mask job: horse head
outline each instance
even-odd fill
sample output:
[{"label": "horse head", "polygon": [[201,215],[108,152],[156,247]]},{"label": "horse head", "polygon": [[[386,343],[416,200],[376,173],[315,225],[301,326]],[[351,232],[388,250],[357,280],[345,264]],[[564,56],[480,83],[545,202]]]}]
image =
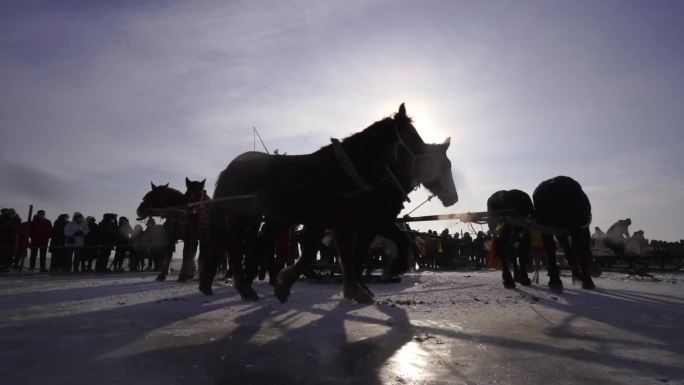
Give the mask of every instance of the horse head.
[{"label": "horse head", "polygon": [[446,152],[450,144],[450,136],[441,144],[425,144],[413,125],[411,119],[407,116],[405,107],[402,102],[398,112],[393,116],[397,134],[397,142],[394,150],[397,161],[410,181],[412,187],[422,184],[433,194],[437,196],[446,208],[458,202],[458,196],[451,172],[451,163],[447,157]]},{"label": "horse head", "polygon": [[151,190],[145,194],[141,202],[136,211],[139,220],[151,215],[151,210],[180,205],[185,203],[184,195],[179,191],[170,187],[168,183],[164,185],[156,186],[151,181]]},{"label": "horse head", "polygon": [[185,195],[188,202],[195,202],[200,201],[206,199],[205,183],[206,179],[199,181],[191,181],[186,176],[185,180],[186,186],[186,190]]}]

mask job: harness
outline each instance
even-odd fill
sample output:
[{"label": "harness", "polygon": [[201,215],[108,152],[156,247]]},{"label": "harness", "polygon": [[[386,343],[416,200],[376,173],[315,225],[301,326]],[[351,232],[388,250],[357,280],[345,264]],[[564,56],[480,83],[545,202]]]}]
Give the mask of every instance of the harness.
[{"label": "harness", "polygon": [[[360,189],[346,195],[352,195],[373,190],[376,186],[371,185],[365,180],[354,166],[352,161],[339,140],[335,138],[330,138],[336,159],[340,167],[344,172],[357,186]],[[392,150],[392,159],[396,162],[399,158],[399,149],[403,147],[410,157],[409,167],[412,174],[411,190],[415,189],[420,183],[414,183],[417,179],[415,175],[415,163],[417,158],[424,157],[434,157],[434,155],[416,155],[405,142],[402,137],[395,122],[394,123],[394,129],[397,139]],[[396,175],[392,170],[389,164],[385,165],[386,176],[378,181],[378,184],[387,180],[391,181],[407,202],[411,202],[407,195],[411,192],[405,189]]]}]

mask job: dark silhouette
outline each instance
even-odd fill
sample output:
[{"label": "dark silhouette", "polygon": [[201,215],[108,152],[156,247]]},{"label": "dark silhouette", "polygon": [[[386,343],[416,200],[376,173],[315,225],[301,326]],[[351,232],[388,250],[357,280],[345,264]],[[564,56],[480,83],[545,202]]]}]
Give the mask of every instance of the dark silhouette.
[{"label": "dark silhouette", "polygon": [[151,182],[151,189],[144,197],[136,212],[139,220],[153,216],[159,216],[166,219],[164,224],[160,226],[148,220],[148,225],[143,235],[143,239],[147,246],[148,253],[154,262],[155,269],[160,271],[157,280],[164,281],[170,273],[170,266],[176,242],[179,238],[178,226],[180,217],[185,215],[187,197],[178,190],[170,187],[168,183],[164,185],[156,186]]},{"label": "dark silhouette", "polygon": [[13,261],[17,248],[17,243],[21,220],[13,208],[3,208],[0,212],[0,272],[7,272],[11,271]]},{"label": "dark silhouette", "polygon": [[86,223],[89,229],[89,233],[85,236],[84,243],[85,247],[83,259],[81,261],[81,271],[86,272],[93,272],[93,265],[97,260],[99,256],[100,234],[99,228],[96,219],[91,216],[86,216]]},{"label": "dark silhouette", "polygon": [[[590,246],[590,235],[589,226],[591,222],[591,205],[588,198],[577,181],[567,176],[558,176],[543,182],[535,189],[533,196],[535,211],[535,217],[538,224],[555,228],[562,231],[556,236],[564,252],[572,272],[573,280],[581,280],[583,289],[596,289],[591,276],[592,254]],[[556,261],[556,246],[553,235],[543,233],[542,237],[545,251],[548,259],[547,266],[550,279],[548,283],[550,290],[561,293],[563,288]]]},{"label": "dark silhouette", "polygon": [[64,229],[69,220],[69,214],[60,214],[54,223],[51,237],[49,250],[51,254],[50,272],[65,271],[69,271],[70,267],[66,263],[66,257],[65,240]]},{"label": "dark silhouette", "polygon": [[[334,228],[336,244],[344,273],[343,293],[345,297],[361,302],[373,302],[372,295],[359,281],[361,261],[353,256],[365,255],[374,236],[382,230],[399,231],[393,222],[398,211],[386,208],[394,205],[400,207],[408,192],[421,183],[438,196],[445,206],[453,205],[458,199],[451,174],[451,165],[446,156],[449,140],[442,144],[425,144],[411,123],[403,104],[393,118],[386,118],[347,138],[342,142],[336,141],[311,154],[290,156],[247,152],[234,159],[220,175],[217,182],[210,214],[210,232],[212,251],[201,272],[200,290],[206,294],[212,294],[211,286],[222,251],[226,249],[235,287],[243,299],[254,300],[259,298],[242,270],[243,239],[246,232],[261,222],[264,216],[270,221],[277,222],[281,230],[298,223],[305,225],[302,255],[297,262],[279,273],[275,291],[280,301],[286,301],[291,287],[307,266],[313,261],[325,228]],[[380,186],[395,191],[387,207],[378,207],[385,197],[378,194]],[[272,245],[282,231],[277,231]],[[397,213],[392,218],[387,215],[393,211]]]},{"label": "dark silhouette", "polygon": [[618,256],[624,256],[627,239],[631,238],[628,229],[632,222],[630,218],[619,220],[612,225],[608,230],[604,238],[604,245],[611,250]]},{"label": "dark silhouette", "polygon": [[119,218],[119,222],[117,230],[116,245],[114,260],[112,264],[115,271],[123,271],[123,262],[128,254],[129,259],[129,270],[134,272],[133,265],[133,255],[134,251],[131,243],[131,235],[133,231],[132,227],[130,225],[128,218],[123,216]]},{"label": "dark silhouette", "polygon": [[38,254],[40,254],[39,266],[40,272],[47,272],[46,263],[47,249],[50,238],[52,234],[52,222],[45,217],[45,210],[38,210],[32,221],[30,228],[31,251],[29,265],[29,270],[34,270]]},{"label": "dark silhouette", "polygon": [[104,213],[101,221],[98,225],[98,237],[99,245],[95,270],[99,272],[105,272],[109,271],[108,265],[110,256],[113,249],[119,238],[118,231],[117,214],[111,213]]},{"label": "dark silhouette", "polygon": [[[183,260],[180,274],[178,279],[181,283],[193,278],[197,269],[194,260],[199,247],[199,254],[198,261],[200,270],[208,249],[208,235],[207,222],[208,216],[205,205],[197,205],[188,208],[181,219],[182,223],[179,223],[180,237],[183,241]],[[186,191],[185,193],[186,203],[193,203],[208,200],[209,198],[205,190],[205,183],[206,179],[201,181],[191,181],[186,177],[185,181],[186,185]]]},{"label": "dark silhouette", "polygon": [[85,256],[84,241],[85,237],[89,232],[89,228],[83,215],[79,212],[75,212],[72,217],[72,221],[66,224],[64,228],[65,243],[66,249],[64,269],[66,272],[71,271],[72,265],[73,263],[73,271],[76,272],[79,270],[79,262],[82,261]]},{"label": "dark silhouette", "polygon": [[[487,201],[487,209],[491,214],[488,223],[490,230],[494,231],[494,240],[496,254],[502,261],[502,275],[504,287],[509,288],[515,288],[516,281],[526,287],[532,284],[527,272],[530,261],[531,245],[531,238],[529,228],[510,224],[505,221],[503,217],[510,217],[527,220],[533,218],[534,212],[533,202],[527,193],[514,189],[512,190],[500,190],[491,195]],[[513,264],[513,277],[509,269],[509,264]]]}]

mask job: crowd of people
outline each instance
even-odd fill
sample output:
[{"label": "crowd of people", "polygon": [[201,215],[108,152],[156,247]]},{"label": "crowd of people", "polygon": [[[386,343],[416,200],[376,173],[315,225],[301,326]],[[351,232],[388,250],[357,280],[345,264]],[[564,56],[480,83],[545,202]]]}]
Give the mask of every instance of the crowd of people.
[{"label": "crowd of people", "polygon": [[593,248],[605,248],[609,249],[617,256],[622,256],[626,254],[635,255],[642,255],[652,250],[679,249],[684,248],[684,238],[678,242],[672,242],[657,240],[653,240],[649,241],[645,236],[645,232],[641,230],[636,231],[630,235],[629,227],[632,223],[631,218],[627,218],[616,221],[606,232],[602,231],[600,227],[596,226],[591,237]]},{"label": "crowd of people", "polygon": [[[129,270],[134,271],[152,270],[159,271],[164,267],[164,260],[169,252],[168,236],[163,226],[156,223],[154,219],[148,219],[145,230],[139,223],[132,227],[127,218],[113,213],[106,213],[98,223],[94,217],[75,212],[71,217],[67,214],[60,214],[53,223],[47,218],[44,210],[38,210],[32,221],[22,221],[16,210],[5,208],[0,211],[0,271],[24,270],[28,256],[28,270],[44,272],[79,272],[95,271],[100,272]],[[468,232],[450,234],[447,228],[440,233],[432,230],[425,232],[409,232],[412,246],[413,266],[423,269],[444,269],[462,267],[480,268],[486,266],[487,242],[493,238],[491,232],[478,231],[474,237]],[[641,255],[652,250],[663,251],[684,251],[684,239],[677,242],[647,241],[643,229],[630,234],[629,227],[633,222],[628,218],[615,222],[605,233],[597,226],[592,236],[592,246],[596,249],[607,248],[616,256]],[[321,245],[321,260],[334,260],[335,252],[331,246]],[[382,250],[370,250],[370,256],[382,254]],[[297,240],[288,238],[288,244],[295,244]],[[51,255],[49,268],[47,264],[48,251]],[[278,244],[275,251],[276,258],[280,253]]]},{"label": "crowd of people", "polygon": [[[47,218],[44,210],[38,210],[30,221],[23,221],[13,208],[3,208],[0,212],[0,271],[7,272],[12,270],[23,271],[28,257],[28,271],[51,272],[82,272],[93,271],[102,272],[123,270],[125,261],[128,260],[128,271],[157,270],[162,269],[164,254],[168,251],[165,230],[152,219],[147,220],[145,229],[139,224],[132,227],[127,218],[113,213],[105,213],[99,223],[93,216],[85,216],[79,212],[74,212],[72,216],[60,214],[53,223]],[[51,255],[49,268],[47,264],[48,251]]]}]

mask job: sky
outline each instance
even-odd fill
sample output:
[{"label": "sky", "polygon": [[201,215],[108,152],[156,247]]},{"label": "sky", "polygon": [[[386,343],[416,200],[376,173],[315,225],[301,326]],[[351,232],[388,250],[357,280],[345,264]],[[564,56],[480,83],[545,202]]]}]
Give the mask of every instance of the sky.
[{"label": "sky", "polygon": [[[531,194],[541,181],[564,174],[580,181],[592,204],[593,224],[606,230],[615,220],[630,217],[633,231],[643,229],[647,238],[674,240],[684,238],[684,54],[684,1],[319,1],[2,1],[0,5],[0,207],[14,207],[25,218],[30,204],[47,211],[48,219],[77,210],[100,219],[103,213],[112,212],[135,218],[135,209],[152,183],[168,183],[184,192],[184,179],[206,179],[210,193],[219,173],[237,154],[254,149],[253,127],[257,128],[269,150],[298,154],[310,153],[329,143],[331,137],[342,138],[396,112],[402,101],[425,142],[438,143],[451,136],[449,152],[460,201],[446,209],[435,198],[415,211],[414,215],[485,211],[487,198],[497,190],[518,188]],[[419,223],[418,229],[467,230],[453,221]],[[423,188],[411,193],[406,212],[423,202],[428,194]]]}]

